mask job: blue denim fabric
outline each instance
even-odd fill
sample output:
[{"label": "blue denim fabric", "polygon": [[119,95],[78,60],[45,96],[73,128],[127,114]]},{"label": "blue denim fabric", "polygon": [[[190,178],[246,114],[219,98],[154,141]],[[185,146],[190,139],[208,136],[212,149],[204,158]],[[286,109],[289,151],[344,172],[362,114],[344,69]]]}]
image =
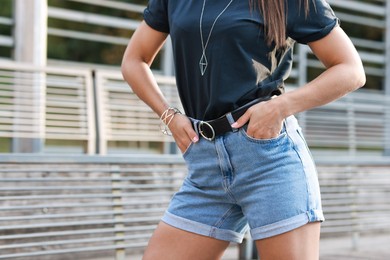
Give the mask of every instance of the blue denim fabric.
[{"label": "blue denim fabric", "polygon": [[201,138],[199,142],[191,145],[183,155],[188,167],[188,173],[180,190],[174,195],[162,221],[177,228],[222,240],[234,242],[241,242],[249,226],[253,240],[262,239],[284,233],[304,225],[309,222],[324,221],[317,175],[314,163],[295,117],[291,116],[285,120],[284,126],[279,136],[271,139],[255,139],[247,135],[245,128],[219,136],[211,142]]}]

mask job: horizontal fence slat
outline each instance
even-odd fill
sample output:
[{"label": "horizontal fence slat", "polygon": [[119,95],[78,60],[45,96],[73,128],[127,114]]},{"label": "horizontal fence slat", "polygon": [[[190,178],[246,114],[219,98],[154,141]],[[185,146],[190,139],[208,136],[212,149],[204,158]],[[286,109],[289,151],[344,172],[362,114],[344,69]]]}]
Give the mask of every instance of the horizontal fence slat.
[{"label": "horizontal fence slat", "polygon": [[[48,157],[32,156],[28,159],[24,156],[15,156],[0,160],[0,225],[0,241],[11,241],[18,239],[23,241],[3,244],[0,256],[13,256],[24,254],[31,256],[70,250],[67,246],[73,247],[75,253],[82,243],[84,248],[91,246],[113,246],[117,243],[124,243],[126,249],[143,248],[163,214],[173,193],[178,189],[186,173],[185,162],[179,157],[155,156],[152,164],[148,162],[152,157],[140,157],[136,159],[129,156],[120,159],[113,157],[68,158],[65,162]],[[369,232],[373,230],[390,231],[390,166],[387,160],[366,162],[359,160],[347,160],[340,162],[330,160],[318,163],[318,174],[323,196],[323,207],[326,219],[322,226],[322,231],[325,236]],[[24,248],[32,252],[10,252]],[[48,247],[44,252],[37,248]],[[121,232],[121,237],[114,236]]]}]

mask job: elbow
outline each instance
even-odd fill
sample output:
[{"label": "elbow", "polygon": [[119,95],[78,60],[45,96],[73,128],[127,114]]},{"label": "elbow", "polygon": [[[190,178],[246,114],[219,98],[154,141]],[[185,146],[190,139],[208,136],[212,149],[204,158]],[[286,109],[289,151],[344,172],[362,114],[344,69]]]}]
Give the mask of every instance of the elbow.
[{"label": "elbow", "polygon": [[134,60],[128,57],[124,57],[121,64],[121,73],[124,80],[131,86],[132,84],[133,79],[134,75]]},{"label": "elbow", "polygon": [[129,71],[129,67],[128,63],[124,57],[121,64],[121,72],[124,79],[127,80],[127,72]]},{"label": "elbow", "polygon": [[356,89],[363,87],[366,83],[366,75],[363,67],[361,64],[355,73],[355,84],[354,84]]},{"label": "elbow", "polygon": [[144,69],[144,65],[148,66],[148,65],[144,60],[143,58],[136,55],[134,55],[130,53],[126,53],[123,58],[121,64],[121,68],[120,66],[122,76],[125,81],[131,86],[134,81],[136,81],[138,77],[138,75],[140,72],[141,74]]},{"label": "elbow", "polygon": [[360,61],[360,63],[350,66],[350,74],[349,72],[350,85],[351,91],[357,90],[358,89],[364,86],[366,82],[366,75],[362,64]]},{"label": "elbow", "polygon": [[360,81],[359,84],[360,84],[359,88],[364,86],[366,83],[366,75],[364,70],[363,68],[361,75]]},{"label": "elbow", "polygon": [[121,63],[121,73],[124,80],[129,84],[130,84],[132,73],[131,71],[133,70],[135,57],[134,58],[134,53],[132,50],[132,48],[127,47],[123,55]]}]

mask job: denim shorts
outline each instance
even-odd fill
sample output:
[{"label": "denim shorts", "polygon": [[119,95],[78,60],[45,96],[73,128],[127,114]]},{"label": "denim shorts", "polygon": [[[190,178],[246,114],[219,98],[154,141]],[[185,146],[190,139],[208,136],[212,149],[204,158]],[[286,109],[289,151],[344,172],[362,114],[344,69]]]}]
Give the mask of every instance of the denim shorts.
[{"label": "denim shorts", "polygon": [[298,124],[294,116],[290,116],[284,122],[283,129],[278,137],[270,139],[255,139],[247,135],[244,127],[235,132],[230,132],[217,137],[212,141],[200,138],[199,142],[191,144],[183,155],[188,168],[188,173],[179,191],[174,195],[168,208],[161,221],[177,228],[198,234],[222,240],[240,243],[249,227],[253,240],[263,239],[290,231],[311,222],[324,221],[321,203],[319,184],[314,163]]}]

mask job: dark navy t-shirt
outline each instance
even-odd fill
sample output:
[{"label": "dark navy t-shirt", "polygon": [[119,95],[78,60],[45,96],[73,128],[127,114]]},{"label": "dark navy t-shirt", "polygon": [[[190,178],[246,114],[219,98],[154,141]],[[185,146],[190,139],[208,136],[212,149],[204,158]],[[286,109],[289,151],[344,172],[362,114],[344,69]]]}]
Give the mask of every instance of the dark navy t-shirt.
[{"label": "dark navy t-shirt", "polygon": [[[306,43],[320,39],[325,36],[338,24],[338,20],[326,0],[310,0],[310,12],[306,16],[303,5],[299,5],[299,0],[287,0],[287,47],[283,49],[276,49],[272,46],[267,46],[262,30],[263,20],[257,9],[250,8],[248,0],[234,0],[218,18],[211,33],[205,52],[208,64],[203,76],[199,64],[203,51],[200,34],[203,34],[204,46],[208,38],[212,25],[218,16],[231,0],[206,0],[204,8],[202,21],[200,21],[204,0],[150,0],[144,12],[144,20],[153,29],[170,34],[173,46],[176,80],[179,93],[186,115],[201,120],[207,120],[214,119],[229,112],[258,97],[281,94],[284,90],[283,82],[289,75],[292,63],[292,48],[295,42]],[[202,22],[202,31],[199,27]]]}]

